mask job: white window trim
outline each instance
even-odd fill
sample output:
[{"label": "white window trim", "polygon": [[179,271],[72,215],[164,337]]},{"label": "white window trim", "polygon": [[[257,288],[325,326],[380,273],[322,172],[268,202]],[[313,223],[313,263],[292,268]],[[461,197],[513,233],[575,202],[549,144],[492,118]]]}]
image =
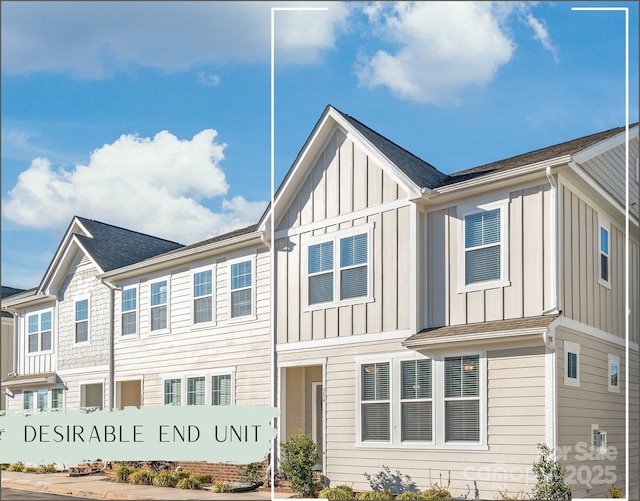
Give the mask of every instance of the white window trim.
[{"label": "white window trim", "polygon": [[168,373],[160,376],[161,388],[162,405],[164,405],[164,381],[172,379],[179,379],[181,382],[181,401],[180,406],[187,406],[187,379],[197,377],[205,377],[205,402],[202,406],[212,406],[212,376],[227,375],[231,375],[231,401],[230,406],[235,405],[236,397],[236,367],[228,367],[226,368],[218,368],[205,371],[200,370],[184,371],[177,373]]},{"label": "white window trim", "polygon": [[[194,329],[216,326],[216,267],[213,263],[209,265],[191,269],[191,305],[190,309],[191,313],[191,324]],[[212,312],[212,320],[207,322],[203,322],[195,323],[195,301],[197,298],[208,297],[206,296],[200,296],[196,297],[194,293],[195,281],[195,274],[211,270],[212,280],[211,286],[212,288],[211,296]]]},{"label": "white window trim", "polygon": [[[140,292],[138,284],[128,286],[124,286],[120,292],[120,339],[134,339],[140,337]],[[122,306],[123,299],[123,295],[124,291],[131,289],[135,289],[136,293],[136,308],[133,310],[123,311]],[[124,327],[123,316],[126,313],[130,313],[135,311],[136,317],[136,332],[132,334],[123,334]]]},{"label": "white window trim", "polygon": [[[149,281],[148,286],[148,328],[147,330],[149,334],[154,335],[170,333],[171,331],[171,278],[169,274],[168,276],[159,277]],[[152,330],[152,309],[162,305],[152,305],[152,285],[164,281],[166,281],[167,285],[166,310],[166,315],[167,317],[166,322],[167,328]]]},{"label": "white window trim", "polygon": [[80,408],[83,409],[88,407],[82,405],[84,399],[86,404],[86,386],[90,385],[101,384],[102,386],[102,403],[101,407],[103,411],[106,407],[105,403],[106,391],[106,378],[98,378],[96,379],[81,380],[79,383],[80,395]]},{"label": "white window trim", "polygon": [[[90,344],[91,338],[91,300],[89,296],[80,296],[75,298],[74,299],[73,304],[74,328],[73,337],[75,346],[82,346]],[[76,307],[77,303],[86,300],[87,302],[87,341],[76,341],[77,333],[76,329],[79,321],[76,320]]]},{"label": "white window trim", "polygon": [[[481,290],[511,286],[508,274],[509,266],[509,197],[498,200],[485,200],[458,206],[457,211],[457,216],[459,220],[458,265],[458,276],[457,293],[463,293]],[[465,244],[465,217],[480,212],[493,210],[500,209],[500,278],[497,280],[493,280],[475,283],[467,285],[465,281],[466,245]]]},{"label": "white window trim", "polygon": [[[54,323],[55,318],[53,308],[48,308],[40,310],[36,310],[26,313],[24,317],[25,347],[25,352],[28,357],[30,357],[53,353],[55,344],[54,341]],[[51,312],[51,348],[48,350],[41,350],[42,341],[41,318],[41,314]],[[37,333],[38,339],[38,350],[31,352],[29,350],[29,317],[34,316],[35,314],[38,318],[38,329]]]},{"label": "white window trim", "polygon": [[[567,386],[580,387],[580,370],[581,366],[580,357],[580,345],[576,343],[569,341],[564,340],[564,366],[563,370],[564,376],[564,385]],[[576,354],[576,378],[568,378],[568,356],[570,352]]]},{"label": "white window trim", "polygon": [[[607,361],[607,381],[608,391],[618,393],[620,392],[620,378],[621,374],[620,365],[620,357],[612,354],[608,354]],[[616,385],[611,385],[611,365],[616,363],[618,370],[618,379]]]},{"label": "white window trim", "polygon": [[[462,351],[458,350],[439,354],[427,357],[417,352],[412,353],[400,352],[386,354],[355,356],[356,384],[356,437],[355,444],[356,448],[376,448],[426,450],[488,450],[487,437],[487,364],[486,351]],[[479,355],[479,362],[480,438],[479,442],[445,442],[444,371],[444,358],[461,356]],[[413,360],[423,358],[432,358],[432,417],[432,442],[401,441],[401,421],[400,390],[401,362]],[[361,441],[361,365],[376,362],[381,363],[390,362],[390,398],[391,406],[390,413],[391,427],[390,442]]]},{"label": "white window trim", "polygon": [[[341,306],[366,303],[374,301],[373,278],[373,250],[374,222],[361,225],[321,235],[310,237],[302,246],[302,271],[300,275],[302,280],[301,288],[303,305],[303,312],[311,311]],[[340,300],[340,273],[342,269],[340,265],[340,240],[347,237],[363,234],[367,233],[367,294],[363,296]],[[333,241],[333,301],[309,304],[309,275],[308,271],[309,259],[309,247],[318,244]]]},{"label": "white window trim", "polygon": [[[227,324],[233,324],[257,320],[256,300],[257,278],[256,261],[257,263],[256,254],[252,254],[232,259],[227,261],[227,271],[228,279],[227,302],[228,307],[227,316]],[[248,261],[251,262],[251,314],[236,317],[232,317],[232,292],[231,285],[232,275],[231,273],[232,265]]]},{"label": "white window trim", "polygon": [[[599,213],[598,218],[598,239],[597,237],[598,245],[597,251],[598,261],[597,269],[598,277],[598,283],[610,289],[611,289],[611,252],[612,248],[611,229],[611,224],[609,220]],[[608,265],[607,274],[608,280],[603,280],[602,275],[601,256],[603,255],[602,248],[602,244],[601,231],[602,229],[606,230],[608,237],[608,253],[606,254],[607,260],[607,267]]]}]

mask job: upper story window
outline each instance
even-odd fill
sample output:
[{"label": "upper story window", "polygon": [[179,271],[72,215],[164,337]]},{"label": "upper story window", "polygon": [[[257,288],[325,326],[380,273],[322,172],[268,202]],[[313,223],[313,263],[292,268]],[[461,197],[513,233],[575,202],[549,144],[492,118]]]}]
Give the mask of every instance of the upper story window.
[{"label": "upper story window", "polygon": [[503,201],[480,204],[472,204],[463,206],[458,209],[458,214],[462,223],[462,229],[460,249],[461,253],[459,272],[459,292],[464,292],[492,287],[505,286],[509,285],[507,274],[508,251],[507,230],[508,224],[507,217],[508,201]]},{"label": "upper story window", "polygon": [[619,375],[620,363],[620,359],[617,355],[608,354],[608,390],[612,392],[620,392]]},{"label": "upper story window", "polygon": [[569,341],[564,341],[564,350],[565,354],[564,361],[565,365],[564,374],[564,385],[580,387],[580,345]]},{"label": "upper story window", "polygon": [[130,287],[122,290],[122,335],[137,334],[137,287]]},{"label": "upper story window", "polygon": [[52,349],[52,310],[31,314],[27,316],[27,333],[28,353],[35,353],[43,351],[48,351]]},{"label": "upper story window", "polygon": [[167,279],[155,282],[150,284],[151,297],[150,301],[151,307],[150,317],[151,322],[150,323],[152,331],[166,329],[168,325],[168,282]]},{"label": "upper story window", "polygon": [[601,221],[599,229],[599,283],[600,283],[606,286],[610,286],[610,227],[608,223]]},{"label": "upper story window", "polygon": [[358,234],[351,231],[349,235],[340,234],[331,236],[317,243],[311,243],[307,248],[307,291],[308,305],[354,300],[369,297],[370,293],[370,256],[371,225],[366,228],[358,228]]},{"label": "upper story window", "polygon": [[193,272],[193,324],[212,322],[213,320],[213,271],[210,269],[200,271]]},{"label": "upper story window", "polygon": [[253,260],[242,260],[230,264],[230,277],[231,283],[230,290],[231,318],[235,318],[253,315]]},{"label": "upper story window", "polygon": [[75,343],[87,342],[89,339],[89,299],[84,299],[75,302]]}]

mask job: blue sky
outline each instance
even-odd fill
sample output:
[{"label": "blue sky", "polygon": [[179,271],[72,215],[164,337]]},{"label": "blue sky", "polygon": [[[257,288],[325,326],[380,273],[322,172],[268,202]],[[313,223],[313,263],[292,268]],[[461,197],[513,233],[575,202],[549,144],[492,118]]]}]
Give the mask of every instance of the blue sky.
[{"label": "blue sky", "polygon": [[276,184],[281,180],[327,104],[336,106],[445,172],[460,170],[625,124],[624,12],[576,12],[572,6],[628,7],[630,22],[630,121],[638,121],[638,11],[636,2],[443,3],[311,2],[4,2],[2,8],[2,149],[2,284],[26,289],[38,285],[70,221],[75,214],[189,244],[257,221],[270,197],[270,8],[274,6],[328,7],[328,11],[276,12],[275,143]]}]

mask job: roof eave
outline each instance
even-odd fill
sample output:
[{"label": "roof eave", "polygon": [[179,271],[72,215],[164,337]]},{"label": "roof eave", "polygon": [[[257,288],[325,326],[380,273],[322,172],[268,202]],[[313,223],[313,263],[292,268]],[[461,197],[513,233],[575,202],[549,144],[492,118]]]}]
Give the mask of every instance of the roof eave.
[{"label": "roof eave", "polygon": [[549,331],[549,327],[538,327],[534,328],[518,329],[503,331],[499,331],[445,336],[422,339],[418,338],[413,340],[410,338],[401,343],[407,348],[415,350],[429,350],[446,349],[457,346],[478,344],[487,345],[509,342],[520,341],[531,341],[543,343],[545,334]]}]

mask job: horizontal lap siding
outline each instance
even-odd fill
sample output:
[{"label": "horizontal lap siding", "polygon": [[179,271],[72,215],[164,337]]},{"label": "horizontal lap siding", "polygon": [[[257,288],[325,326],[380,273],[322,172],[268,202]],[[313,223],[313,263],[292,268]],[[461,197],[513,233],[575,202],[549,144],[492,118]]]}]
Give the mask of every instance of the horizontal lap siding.
[{"label": "horizontal lap siding", "polygon": [[345,483],[357,489],[365,489],[369,487],[363,473],[375,474],[385,466],[411,476],[421,489],[429,485],[429,474],[432,481],[439,481],[441,474],[445,484],[450,471],[451,475],[451,491],[456,495],[467,494],[467,486],[477,482],[481,498],[492,499],[496,490],[507,488],[511,491],[529,490],[532,482],[531,467],[536,457],[536,443],[545,441],[544,352],[542,348],[524,348],[489,351],[488,356],[488,451],[442,450],[356,447],[356,413],[357,397],[355,356],[393,353],[405,350],[399,342],[379,342],[296,352],[285,352],[278,355],[280,363],[295,361],[303,364],[306,358],[315,363],[326,356],[326,427],[325,450],[327,465],[326,474],[333,486]]},{"label": "horizontal lap siding", "polygon": [[459,273],[464,272],[464,243],[461,239],[462,221],[458,215],[458,208],[454,206],[429,212],[425,219],[427,248],[425,261],[428,265],[425,278],[428,302],[425,306],[427,310],[426,326],[430,327],[489,321],[540,315],[546,309],[552,307],[553,295],[551,288],[552,263],[551,258],[551,200],[549,184],[503,194],[508,200],[509,237],[508,242],[508,274],[509,286],[469,292],[458,292]]},{"label": "horizontal lap siding", "polygon": [[[563,462],[574,474],[573,497],[604,497],[610,486],[604,483],[605,477],[600,475],[602,468],[609,467],[615,474],[617,487],[624,487],[625,455],[625,387],[627,383],[624,348],[565,327],[557,327],[556,332],[558,351],[558,445],[568,451]],[[564,386],[565,360],[564,340],[580,344],[579,367],[580,387]],[[591,424],[598,424],[601,430],[607,432],[607,444],[615,449],[615,459],[581,457],[581,451],[590,452]],[[608,392],[608,354],[620,356],[620,368],[619,372],[620,392]],[[630,349],[631,384],[630,388],[631,396],[638,395],[638,352]],[[588,478],[594,488],[588,494],[577,480]],[[633,464],[638,465],[638,450],[636,443],[629,459]],[[635,486],[630,499],[638,498],[638,483],[635,479]],[[632,433],[637,437],[637,420],[631,427]],[[637,408],[637,399],[633,405]],[[578,469],[581,476],[577,476]]]},{"label": "horizontal lap siding", "polygon": [[121,380],[143,378],[144,405],[161,405],[163,401],[162,376],[188,371],[194,375],[199,371],[203,373],[223,368],[235,369],[235,402],[240,405],[268,405],[270,401],[271,375],[270,369],[269,290],[269,252],[265,249],[252,249],[233,257],[257,255],[255,272],[256,288],[255,295],[257,319],[233,322],[228,321],[228,303],[229,267],[225,259],[217,258],[194,263],[193,268],[214,264],[216,277],[214,303],[215,326],[199,327],[191,324],[192,278],[190,268],[167,271],[171,285],[170,293],[171,329],[170,333],[156,334],[148,333],[149,279],[142,282],[139,287],[140,309],[140,337],[124,338],[120,335],[120,319],[121,307],[119,293],[116,299],[116,341],[115,345],[116,379]]}]

